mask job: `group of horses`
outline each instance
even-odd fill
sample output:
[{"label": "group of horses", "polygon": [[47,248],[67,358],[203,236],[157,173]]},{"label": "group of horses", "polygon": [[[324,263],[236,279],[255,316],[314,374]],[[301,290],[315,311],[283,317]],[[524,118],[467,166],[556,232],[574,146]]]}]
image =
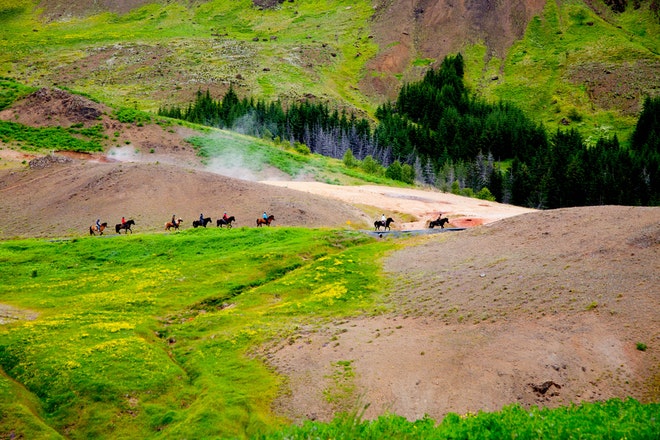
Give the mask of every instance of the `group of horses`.
[{"label": "group of horses", "polygon": [[[131,219],[123,223],[119,223],[115,225],[115,229],[116,233],[120,234],[123,229],[127,234],[129,231],[132,233],[131,227],[136,224],[134,220]],[[89,227],[89,235],[96,235],[97,231],[101,235],[103,235],[103,232],[108,226],[107,222],[103,222],[97,228],[97,225],[93,225]]]},{"label": "group of horses", "polygon": [[[218,218],[216,222],[217,227],[227,226],[228,229],[232,228],[232,223],[236,221],[235,216],[229,216],[226,220],[223,218]],[[200,220],[194,220],[191,225],[195,228],[202,227],[206,228],[208,224],[212,222],[211,217],[207,217]],[[172,222],[167,222],[165,225],[165,230],[169,231],[173,228],[177,231],[183,221],[180,217],[176,221]]]},{"label": "group of horses", "polygon": [[[126,233],[133,232],[131,226],[135,225],[135,221],[131,219],[124,223],[120,223],[115,226],[116,233],[121,233],[121,230],[125,230]],[[230,216],[225,219],[223,218],[218,218],[216,222],[217,227],[223,227],[232,228],[232,224],[236,221],[235,216]],[[94,235],[98,234],[102,236],[104,231],[108,226],[107,222],[99,224],[101,226],[93,225],[89,227],[89,234]],[[205,227],[212,222],[211,216],[191,222],[194,228]],[[179,218],[174,221],[170,221],[166,223],[164,229],[170,231],[171,229],[178,230],[182,224],[183,220]],[[258,218],[256,221],[256,226],[260,227],[264,225],[270,226],[271,222],[275,220],[275,216],[271,215],[266,218]]]},{"label": "group of horses", "polygon": [[[388,218],[384,221],[378,220],[374,222],[374,231],[380,231],[380,228],[383,228],[384,231],[390,230],[390,224],[394,222],[393,218]],[[429,222],[429,228],[433,229],[434,227],[438,226],[444,229],[444,225],[449,222],[449,218],[443,218],[442,219],[440,215],[438,218]]]},{"label": "group of horses", "polygon": [[[222,227],[226,225],[228,228],[232,228],[232,224],[235,220],[235,216],[229,216],[226,220],[223,218],[218,218],[216,223],[217,227]],[[212,222],[211,217],[207,217],[202,219],[193,221],[191,225],[195,228],[201,227],[205,227]],[[170,230],[167,225],[174,226],[176,230],[182,219],[178,219],[178,224],[174,225],[169,222],[166,225],[166,229]]]}]

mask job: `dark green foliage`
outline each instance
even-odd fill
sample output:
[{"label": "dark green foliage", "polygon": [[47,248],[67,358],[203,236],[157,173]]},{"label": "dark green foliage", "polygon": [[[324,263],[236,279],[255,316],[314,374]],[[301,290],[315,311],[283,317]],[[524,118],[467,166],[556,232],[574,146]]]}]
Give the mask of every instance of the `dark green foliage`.
[{"label": "dark green foliage", "polygon": [[638,187],[642,204],[660,205],[660,97],[656,98],[647,97],[644,102],[643,110],[640,116],[632,137],[631,148],[632,164],[637,171]]},{"label": "dark green foliage", "polygon": [[633,399],[622,400],[614,399],[604,402],[586,403],[553,409],[545,408],[525,409],[518,405],[507,406],[498,412],[471,414],[462,417],[454,413],[447,414],[440,424],[427,417],[414,421],[409,421],[403,417],[394,415],[385,415],[371,421],[364,421],[355,416],[347,415],[338,416],[329,423],[306,422],[301,426],[292,426],[279,432],[257,437],[261,439],[308,439],[312,438],[357,439],[398,439],[422,440],[431,439],[543,439],[547,440],[576,438],[589,439],[657,439],[660,435],[660,404],[654,403],[644,405]]},{"label": "dark green foliage", "polygon": [[102,126],[98,125],[87,129],[71,128],[67,129],[60,127],[49,127],[35,128],[16,123],[4,121],[0,121],[0,140],[6,143],[17,142],[27,149],[36,148],[85,152],[98,151],[102,151],[102,146],[100,142],[102,134]]},{"label": "dark green foliage", "polygon": [[113,117],[120,122],[125,123],[132,123],[140,125],[151,122],[151,116],[147,113],[139,111],[134,109],[126,108],[121,108],[113,113]]}]

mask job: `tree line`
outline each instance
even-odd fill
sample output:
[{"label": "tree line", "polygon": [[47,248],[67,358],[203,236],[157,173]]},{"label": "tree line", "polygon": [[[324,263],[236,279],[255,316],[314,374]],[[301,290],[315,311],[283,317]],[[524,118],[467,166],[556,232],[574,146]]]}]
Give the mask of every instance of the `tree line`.
[{"label": "tree line", "polygon": [[629,146],[621,145],[616,136],[598,139],[594,145],[587,145],[580,133],[573,129],[562,130],[549,134],[543,126],[534,122],[515,106],[507,102],[490,103],[470,93],[463,80],[464,66],[462,54],[446,57],[439,68],[429,70],[421,81],[404,85],[395,101],[380,105],[376,112],[377,124],[322,103],[298,102],[284,106],[281,101],[269,102],[247,98],[240,99],[231,86],[221,101],[213,99],[208,92],[198,92],[195,101],[186,107],[161,108],[158,114],[201,124],[234,130],[249,135],[305,144],[312,152],[342,159],[347,166],[360,166],[365,170],[410,183],[414,181],[435,186],[444,190],[528,207],[549,208],[603,204],[660,205],[660,99],[647,97]]}]

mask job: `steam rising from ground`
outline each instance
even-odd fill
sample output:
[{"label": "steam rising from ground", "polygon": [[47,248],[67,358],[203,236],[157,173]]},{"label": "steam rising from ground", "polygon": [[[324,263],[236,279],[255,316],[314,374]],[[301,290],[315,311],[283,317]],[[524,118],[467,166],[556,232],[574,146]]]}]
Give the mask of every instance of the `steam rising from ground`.
[{"label": "steam rising from ground", "polygon": [[[224,147],[211,150],[208,158],[202,168],[206,171],[228,177],[251,181],[269,180],[274,181],[291,180],[291,176],[266,163],[266,155],[253,148],[248,149],[240,145],[234,145],[237,141],[235,137],[228,137],[221,134],[213,135],[213,140]],[[177,165],[184,165],[184,158],[155,152],[145,153],[131,144],[119,147],[114,147],[107,151],[107,159],[121,162],[166,163]],[[195,168],[199,168],[199,163],[191,164]]]},{"label": "steam rising from ground", "polygon": [[255,170],[250,166],[251,162],[253,165],[256,160],[247,158],[239,151],[226,150],[210,159],[206,167],[206,170],[211,172],[229,177],[252,181],[256,181],[260,180],[259,170]]},{"label": "steam rising from ground", "polygon": [[140,152],[130,145],[127,145],[123,147],[113,147],[107,152],[107,156],[112,159],[122,162],[143,162]]},{"label": "steam rising from ground", "polygon": [[[205,170],[211,172],[229,177],[252,181],[271,180],[291,180],[290,176],[276,168],[266,163],[266,155],[262,153],[257,149],[251,148],[249,152],[241,146],[228,146],[212,153],[212,157],[208,159]],[[219,143],[228,142],[236,142],[235,137],[230,140],[221,134],[215,136],[215,141]]]}]

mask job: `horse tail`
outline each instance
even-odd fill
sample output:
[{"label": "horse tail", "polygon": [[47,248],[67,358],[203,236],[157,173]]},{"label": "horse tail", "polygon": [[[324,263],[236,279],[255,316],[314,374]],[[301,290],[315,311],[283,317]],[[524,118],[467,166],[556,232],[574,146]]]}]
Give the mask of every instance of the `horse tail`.
[{"label": "horse tail", "polygon": [[93,229],[92,225],[91,227],[90,225],[89,230],[90,235],[95,235]]}]

